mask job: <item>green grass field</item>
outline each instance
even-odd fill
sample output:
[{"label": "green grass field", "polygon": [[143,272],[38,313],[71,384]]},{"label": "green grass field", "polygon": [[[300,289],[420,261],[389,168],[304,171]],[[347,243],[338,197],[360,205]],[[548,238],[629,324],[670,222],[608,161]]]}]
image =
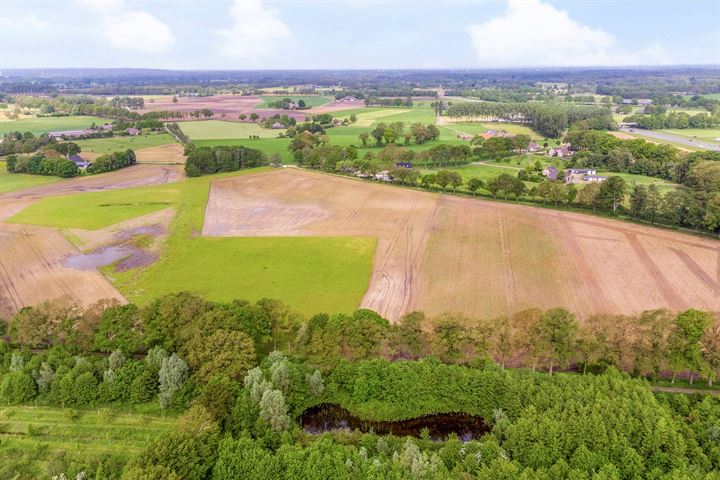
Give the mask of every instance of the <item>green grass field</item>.
[{"label": "green grass field", "polygon": [[278,133],[284,133],[285,130],[277,130],[262,128],[258,124],[246,122],[242,123],[238,122],[231,122],[215,120],[208,120],[206,121],[196,121],[182,122],[179,124],[181,128],[193,141],[198,140],[207,140],[248,139],[252,135],[256,135],[262,138],[274,138],[278,136]]},{"label": "green grass field", "polygon": [[6,172],[6,161],[0,161],[0,194],[51,183],[54,183],[61,180],[61,178],[57,177],[39,175],[19,174],[13,174]]},{"label": "green grass field", "polygon": [[449,123],[445,127],[472,135],[476,135],[484,132],[488,130],[504,130],[515,135],[522,134],[529,135],[531,139],[541,145],[547,140],[550,145],[554,145],[557,139],[546,139],[530,128],[522,125],[507,123]]},{"label": "green grass field", "polygon": [[150,213],[176,204],[180,196],[180,188],[175,184],[161,186],[93,192],[56,197],[47,197],[36,202],[7,220],[12,223],[32,224],[63,228],[79,228],[89,230],[96,230],[126,220]]},{"label": "green grass field", "polygon": [[648,186],[654,183],[660,193],[664,194],[679,187],[679,185],[673,183],[662,179],[642,175],[603,171],[598,171],[598,175],[607,176],[620,176],[625,180],[628,187],[628,192],[632,191],[633,185],[635,184]]},{"label": "green grass field", "polygon": [[89,479],[94,477],[94,465],[103,460],[122,465],[140,453],[144,447],[161,434],[173,428],[175,424],[175,416],[161,416],[156,405],[137,405],[133,410],[113,406],[91,409],[64,409],[57,407],[14,406],[0,408],[0,479],[26,479],[47,478],[64,473],[73,480],[76,474],[85,469]]},{"label": "green grass field", "polygon": [[109,122],[110,120],[98,117],[88,116],[70,116],[68,117],[47,117],[31,118],[0,122],[0,135],[9,132],[19,131],[24,133],[28,131],[36,135],[53,131],[71,130],[89,128],[92,123],[100,125]]},{"label": "green grass field", "polygon": [[136,136],[117,136],[109,138],[101,138],[75,141],[81,148],[83,152],[91,152],[101,154],[106,154],[122,150],[131,149],[136,150],[170,144],[175,142],[174,138],[165,132],[160,134],[148,134]]},{"label": "green grass field", "polygon": [[259,97],[262,99],[262,103],[255,106],[258,108],[270,108],[269,103],[284,99],[285,98],[289,98],[297,104],[299,100],[303,100],[308,107],[320,106],[328,103],[334,100],[333,97],[314,95],[263,95]]},{"label": "green grass field", "polygon": [[266,297],[280,299],[303,314],[349,312],[357,308],[368,286],[375,247],[375,238],[324,238],[308,237],[236,238],[208,238],[200,236],[211,181],[217,178],[261,172],[266,168],[190,179],[169,185],[78,194],[41,200],[13,217],[9,221],[67,228],[97,229],[173,205],[177,212],[158,261],[147,268],[114,273],[112,266],[103,270],[126,297],[132,301],[143,303],[164,294],[185,290],[196,292],[216,301],[227,301],[238,298],[256,300]]}]

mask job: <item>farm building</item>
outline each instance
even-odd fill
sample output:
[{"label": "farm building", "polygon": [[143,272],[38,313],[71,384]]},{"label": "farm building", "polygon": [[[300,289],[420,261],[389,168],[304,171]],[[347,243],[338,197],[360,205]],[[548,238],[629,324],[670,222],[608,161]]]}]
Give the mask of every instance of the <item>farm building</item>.
[{"label": "farm building", "polygon": [[271,128],[274,129],[283,129],[284,127],[284,125],[283,124],[279,122],[276,122],[272,124]]},{"label": "farm building", "polygon": [[410,162],[397,162],[395,163],[396,167],[407,168],[409,169],[413,167],[412,163]]},{"label": "farm building", "polygon": [[597,170],[593,169],[567,169],[565,175],[565,184],[573,184],[588,183],[601,182],[605,181],[607,177],[597,175]]},{"label": "farm building", "polygon": [[88,167],[93,164],[92,163],[92,162],[87,161],[81,157],[82,156],[75,154],[77,155],[71,155],[67,158],[71,161],[79,168],[83,168]]},{"label": "farm building", "polygon": [[556,167],[552,165],[550,165],[545,167],[542,171],[542,175],[549,179],[550,180],[556,180],[558,175],[558,171]]},{"label": "farm building", "polygon": [[530,142],[527,147],[527,151],[530,152],[538,152],[540,149],[540,145],[534,142]]},{"label": "farm building", "polygon": [[553,148],[548,151],[548,156],[555,156],[561,158],[570,157],[573,153],[570,148],[572,146],[568,143],[561,146]]},{"label": "farm building", "polygon": [[76,138],[80,137],[94,133],[93,131],[88,129],[82,130],[75,130],[61,131],[49,132],[48,135],[49,137],[58,139],[61,138]]},{"label": "farm building", "polygon": [[474,138],[473,137],[472,135],[460,133],[460,134],[457,135],[457,139],[458,138],[464,141],[470,141]]},{"label": "farm building", "polygon": [[132,127],[127,129],[126,130],[126,131],[129,135],[134,136],[138,136],[141,132],[139,129]]}]

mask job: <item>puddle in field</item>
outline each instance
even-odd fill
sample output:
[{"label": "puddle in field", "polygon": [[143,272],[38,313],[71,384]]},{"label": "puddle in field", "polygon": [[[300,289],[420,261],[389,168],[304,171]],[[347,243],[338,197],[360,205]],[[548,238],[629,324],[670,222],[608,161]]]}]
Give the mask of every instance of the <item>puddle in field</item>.
[{"label": "puddle in field", "polygon": [[95,250],[90,253],[84,253],[68,256],[63,262],[65,266],[80,270],[92,270],[112,264],[126,257],[133,255],[138,249],[128,246],[118,245],[114,246],[103,247]]},{"label": "puddle in field", "polygon": [[159,236],[165,232],[165,228],[160,224],[156,224],[154,225],[144,226],[131,229],[119,232],[114,236],[119,240],[124,241],[129,240],[134,237],[140,235],[148,235],[154,237]]}]

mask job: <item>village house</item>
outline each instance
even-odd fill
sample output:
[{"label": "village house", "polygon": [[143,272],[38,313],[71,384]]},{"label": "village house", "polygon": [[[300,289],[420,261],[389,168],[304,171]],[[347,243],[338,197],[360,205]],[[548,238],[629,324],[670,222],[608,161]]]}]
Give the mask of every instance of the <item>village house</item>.
[{"label": "village house", "polygon": [[527,147],[527,151],[532,153],[537,152],[540,150],[540,145],[534,142],[530,142]]},{"label": "village house", "polygon": [[67,157],[68,159],[69,160],[73,162],[78,168],[84,168],[88,167],[92,165],[92,162],[87,161],[80,156],[76,154],[75,155],[71,155]]},{"label": "village house", "polygon": [[284,127],[285,126],[281,123],[276,121],[276,122],[273,123],[271,127],[273,129],[283,129]]},{"label": "village house", "polygon": [[567,169],[565,173],[565,184],[576,184],[587,183],[602,182],[608,179],[606,177],[597,175],[597,169],[586,168],[584,169]]},{"label": "village house", "polygon": [[141,132],[140,130],[134,127],[133,127],[126,129],[126,132],[131,136],[138,136]]},{"label": "village house", "polygon": [[548,156],[554,157],[565,158],[571,156],[573,152],[572,152],[570,148],[572,146],[568,143],[561,146],[552,148],[548,152]]},{"label": "village house", "polygon": [[549,179],[550,180],[556,180],[558,176],[558,171],[556,167],[552,165],[550,165],[545,167],[542,171],[542,175]]}]

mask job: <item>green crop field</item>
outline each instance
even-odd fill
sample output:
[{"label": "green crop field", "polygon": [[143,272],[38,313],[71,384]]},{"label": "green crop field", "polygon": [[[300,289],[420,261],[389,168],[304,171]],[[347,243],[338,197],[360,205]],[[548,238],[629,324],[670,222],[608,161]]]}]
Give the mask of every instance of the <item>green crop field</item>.
[{"label": "green crop field", "polygon": [[368,286],[375,247],[375,238],[276,237],[268,238],[210,238],[200,236],[211,181],[217,178],[261,172],[268,169],[257,169],[190,179],[169,185],[77,194],[41,200],[13,217],[9,221],[65,228],[97,229],[170,206],[176,207],[176,214],[160,258],[147,268],[116,273],[110,266],[104,272],[130,301],[142,303],[163,294],[184,290],[194,291],[216,301],[226,301],[237,298],[256,300],[265,297],[280,299],[305,315],[320,312],[350,312],[357,308]]},{"label": "green crop field", "polygon": [[0,135],[9,132],[19,131],[24,133],[28,131],[36,135],[53,131],[72,130],[89,128],[93,122],[98,125],[110,122],[110,120],[98,117],[90,116],[70,116],[68,117],[46,117],[30,118],[0,122]]},{"label": "green crop field", "polygon": [[82,152],[91,152],[101,154],[106,154],[121,150],[131,149],[136,150],[169,144],[175,142],[174,138],[170,135],[165,133],[159,134],[148,134],[136,136],[117,136],[109,138],[101,138],[75,141],[81,148]]},{"label": "green crop field", "polygon": [[0,161],[0,194],[32,187],[56,182],[61,180],[61,178],[41,175],[17,174],[8,173],[6,169],[6,161]]},{"label": "green crop field", "polygon": [[625,180],[628,187],[628,192],[630,192],[634,184],[650,186],[648,185],[655,184],[659,192],[663,194],[673,190],[679,187],[679,185],[673,183],[662,179],[641,175],[606,171],[598,171],[598,175],[607,176],[620,176]]},{"label": "green crop field", "polygon": [[258,108],[270,108],[269,103],[284,99],[285,98],[289,98],[297,104],[299,100],[303,100],[308,107],[320,106],[333,101],[333,97],[313,95],[261,95],[260,98],[263,102],[255,106]]},{"label": "green crop field", "polygon": [[247,138],[243,139],[223,139],[203,140],[193,140],[194,144],[199,147],[207,146],[211,147],[218,146],[243,146],[259,150],[266,154],[270,158],[275,153],[280,154],[283,163],[294,163],[294,159],[288,149],[288,146],[291,140],[288,138],[270,138],[250,139]]},{"label": "green crop field", "polygon": [[172,429],[176,422],[174,416],[161,416],[156,405],[137,405],[132,411],[127,408],[107,407],[92,409],[64,409],[57,407],[12,406],[0,408],[0,479],[21,479],[48,478],[64,473],[71,478],[84,469],[89,478],[94,478],[96,465],[102,460],[115,466],[124,464],[139,454],[146,445],[163,433]]},{"label": "green crop field", "polygon": [[[467,134],[474,135],[490,130],[494,130],[498,131],[503,130],[516,135],[521,134],[529,135],[532,140],[542,145],[546,140],[546,139],[533,130],[530,128],[523,125],[508,123],[496,123],[450,123],[445,126],[448,128],[453,129]],[[547,139],[547,140],[552,146],[554,144],[556,139]]]},{"label": "green crop field", "polygon": [[179,124],[182,130],[193,140],[244,139],[248,139],[252,134],[263,138],[274,138],[278,136],[278,133],[284,133],[284,130],[277,130],[262,128],[258,124],[247,122],[232,122],[216,120],[209,120],[205,121],[196,121],[182,122]]}]

